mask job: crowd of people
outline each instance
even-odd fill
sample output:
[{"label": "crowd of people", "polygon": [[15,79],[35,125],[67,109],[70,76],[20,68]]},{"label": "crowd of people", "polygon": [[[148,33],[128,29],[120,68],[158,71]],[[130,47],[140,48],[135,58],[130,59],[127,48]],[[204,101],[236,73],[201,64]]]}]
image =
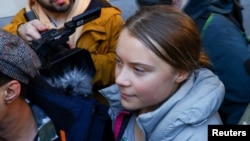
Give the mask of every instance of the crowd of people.
[{"label": "crowd of people", "polygon": [[[28,4],[14,16],[11,22],[3,27],[0,32],[0,140],[23,140],[27,141],[64,140],[62,134],[67,131],[60,130],[53,122],[48,111],[31,99],[27,95],[37,96],[29,88],[31,82],[33,83],[36,77],[42,74],[41,69],[55,56],[40,59],[46,52],[37,49],[34,45],[35,41],[45,46],[52,46],[45,40],[40,41],[44,34],[55,28],[58,34],[66,26],[71,27],[72,25],[66,23],[81,14],[87,13],[96,8],[100,8],[99,15],[88,21],[82,25],[74,29],[62,43],[64,47],[54,51],[81,49],[86,50],[89,54],[95,70],[94,75],[91,79],[91,97],[109,108],[110,129],[115,141],[126,140],[132,141],[151,140],[207,140],[208,125],[238,125],[250,101],[250,75],[248,71],[247,62],[250,58],[247,39],[243,28],[237,24],[231,14],[235,7],[236,0],[136,0],[138,8],[125,20],[122,15],[122,11],[107,0],[28,0]],[[77,75],[79,82],[69,81],[77,86],[87,83],[85,76]],[[69,84],[62,89],[63,93],[72,94],[76,88]],[[27,19],[28,12],[34,12],[32,19]],[[82,58],[78,61],[87,61]],[[66,79],[61,79],[65,83]],[[76,74],[72,72],[71,76]]]}]

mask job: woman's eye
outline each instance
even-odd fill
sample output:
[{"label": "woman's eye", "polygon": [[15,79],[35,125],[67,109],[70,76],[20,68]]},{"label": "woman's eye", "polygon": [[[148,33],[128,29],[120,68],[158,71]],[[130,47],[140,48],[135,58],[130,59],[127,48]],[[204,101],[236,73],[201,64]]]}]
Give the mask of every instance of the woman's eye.
[{"label": "woman's eye", "polygon": [[137,67],[135,67],[134,70],[139,73],[144,73],[146,71],[144,69]]},{"label": "woman's eye", "polygon": [[117,57],[116,59],[116,63],[120,63],[121,62]]}]

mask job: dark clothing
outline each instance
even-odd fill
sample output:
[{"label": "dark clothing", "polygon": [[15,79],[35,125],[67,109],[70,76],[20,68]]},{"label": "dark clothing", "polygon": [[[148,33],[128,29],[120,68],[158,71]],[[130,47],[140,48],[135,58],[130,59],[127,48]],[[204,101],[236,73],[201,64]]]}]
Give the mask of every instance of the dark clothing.
[{"label": "dark clothing", "polygon": [[212,2],[208,2],[211,0],[190,0],[190,1],[185,8],[184,11],[189,15],[196,21],[198,21],[199,17],[204,16],[204,12],[210,15],[208,20],[202,30],[201,35],[204,49],[213,64],[212,69],[219,77],[224,84],[226,89],[225,98],[223,103],[220,109],[220,113],[223,121],[226,124],[238,124],[239,120],[248,104],[250,101],[250,76],[247,72],[244,66],[245,61],[250,58],[248,50],[248,44],[245,36],[238,27],[225,16],[222,15],[225,14],[230,13],[233,7],[232,3],[226,2],[222,2],[218,0],[212,0]]},{"label": "dark clothing", "polygon": [[[38,75],[30,82],[29,89],[33,93],[28,95],[29,100],[39,106],[38,111],[40,107],[50,118],[53,123],[54,127],[59,139],[62,140],[66,139],[68,141],[113,141],[113,135],[111,127],[111,122],[107,112],[108,106],[99,103],[96,99],[89,97],[84,97],[84,95],[67,95],[66,92],[59,88],[52,87],[46,82],[44,78]],[[41,112],[39,117],[44,117],[44,113]],[[61,131],[65,132],[65,136],[61,136]],[[39,134],[40,137],[40,131]]]},{"label": "dark clothing", "polygon": [[28,102],[31,107],[31,108],[36,120],[38,128],[38,133],[34,140],[35,141],[57,141],[59,139],[56,132],[54,125],[49,117],[45,114],[43,110],[42,110],[37,106],[33,104],[31,104],[28,100]]}]

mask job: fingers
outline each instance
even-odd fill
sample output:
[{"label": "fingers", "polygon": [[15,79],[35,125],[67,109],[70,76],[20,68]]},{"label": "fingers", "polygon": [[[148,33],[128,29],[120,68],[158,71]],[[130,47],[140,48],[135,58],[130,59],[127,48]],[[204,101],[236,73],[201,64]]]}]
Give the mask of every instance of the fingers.
[{"label": "fingers", "polygon": [[66,43],[70,49],[71,49],[75,48],[68,40]]},{"label": "fingers", "polygon": [[25,41],[30,42],[33,40],[37,40],[37,39],[41,38],[41,34],[40,33],[49,29],[38,20],[36,19],[31,21],[30,21],[26,23],[20,25],[18,29],[18,33],[20,37],[24,39]]}]

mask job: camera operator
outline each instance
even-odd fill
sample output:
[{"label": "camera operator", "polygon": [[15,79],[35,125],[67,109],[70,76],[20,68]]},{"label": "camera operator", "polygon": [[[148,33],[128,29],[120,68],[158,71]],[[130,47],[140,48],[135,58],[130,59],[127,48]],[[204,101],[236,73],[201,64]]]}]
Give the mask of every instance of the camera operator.
[{"label": "camera operator", "polygon": [[[93,81],[94,85],[94,90],[107,86],[114,83],[115,54],[115,50],[119,33],[120,33],[121,27],[124,23],[120,11],[116,8],[111,6],[104,0],[29,0],[27,6],[19,11],[13,19],[11,23],[2,28],[12,33],[17,34],[27,42],[41,38],[41,33],[50,29],[55,28],[59,29],[63,27],[64,23],[72,19],[72,17],[76,16],[86,11],[86,10],[90,5],[95,6],[96,3],[104,2],[107,4],[102,8],[100,17],[82,26],[78,27],[74,33],[69,37],[69,41],[67,43],[71,49],[76,47],[86,49],[90,52],[96,71]],[[24,16],[24,13],[30,11],[31,9],[35,12],[38,18],[30,21],[27,21]],[[98,94],[94,92],[94,96],[102,103],[106,103],[105,99]]]}]

